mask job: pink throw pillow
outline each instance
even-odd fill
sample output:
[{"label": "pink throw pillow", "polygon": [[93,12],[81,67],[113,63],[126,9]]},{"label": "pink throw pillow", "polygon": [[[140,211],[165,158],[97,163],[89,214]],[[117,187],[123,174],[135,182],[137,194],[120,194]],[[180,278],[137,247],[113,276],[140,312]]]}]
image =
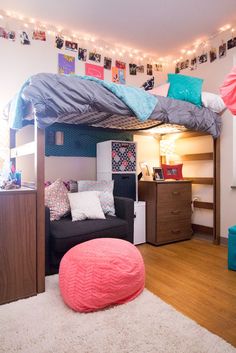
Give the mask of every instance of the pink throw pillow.
[{"label": "pink throw pillow", "polygon": [[75,311],[86,312],[94,311],[112,305],[125,303],[135,298],[143,291],[145,279],[145,273],[143,259],[138,249],[132,244],[125,240],[109,238],[101,238],[84,242],[71,248],[64,256],[61,261],[59,271],[59,285],[61,294],[65,303]]},{"label": "pink throw pillow", "polygon": [[171,83],[168,83],[160,85],[149,91],[147,92],[153,95],[157,95],[165,97],[167,97],[170,84]]},{"label": "pink throw pillow", "polygon": [[221,87],[220,86],[220,90],[221,96],[225,104],[230,111],[233,115],[236,115],[236,67],[235,65],[229,74],[228,74]]},{"label": "pink throw pillow", "polygon": [[68,191],[66,187],[61,179],[57,179],[55,182],[45,188],[45,204],[50,210],[50,219],[51,221],[56,220],[58,220],[63,216],[70,211],[70,206],[68,196]]}]

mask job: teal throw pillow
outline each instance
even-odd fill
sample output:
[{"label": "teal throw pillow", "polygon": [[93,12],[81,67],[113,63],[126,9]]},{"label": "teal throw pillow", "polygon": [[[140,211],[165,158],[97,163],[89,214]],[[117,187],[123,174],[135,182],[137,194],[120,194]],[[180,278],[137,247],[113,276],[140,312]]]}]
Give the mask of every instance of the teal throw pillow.
[{"label": "teal throw pillow", "polygon": [[202,89],[203,79],[198,78],[179,74],[168,74],[168,81],[170,85],[168,93],[168,97],[176,99],[183,100],[189,102],[198,106],[202,106],[201,95]]}]

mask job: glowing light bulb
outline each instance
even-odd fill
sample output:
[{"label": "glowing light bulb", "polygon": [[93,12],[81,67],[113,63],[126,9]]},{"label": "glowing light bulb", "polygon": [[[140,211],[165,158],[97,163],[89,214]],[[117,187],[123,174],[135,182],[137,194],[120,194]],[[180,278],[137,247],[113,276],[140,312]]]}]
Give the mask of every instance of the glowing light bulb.
[{"label": "glowing light bulb", "polygon": [[3,19],[4,18],[1,14],[0,17],[0,19]]},{"label": "glowing light bulb", "polygon": [[24,27],[27,28],[30,26],[26,23],[24,23]]},{"label": "glowing light bulb", "polygon": [[181,53],[184,54],[186,53],[186,49],[181,49]]}]

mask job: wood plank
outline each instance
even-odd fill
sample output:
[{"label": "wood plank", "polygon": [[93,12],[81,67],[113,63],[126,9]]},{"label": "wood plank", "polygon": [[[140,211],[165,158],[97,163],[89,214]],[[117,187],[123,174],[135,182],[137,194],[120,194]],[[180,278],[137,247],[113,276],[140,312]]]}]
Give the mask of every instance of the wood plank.
[{"label": "wood plank", "polygon": [[214,140],[214,186],[213,184],[214,192],[213,198],[214,202],[214,220],[213,218],[214,229],[213,240],[215,244],[219,244],[220,242],[220,138],[218,138]]},{"label": "wood plank", "polygon": [[188,131],[184,132],[175,133],[167,134],[163,134],[162,137],[163,139],[167,139],[171,138],[176,139],[176,138],[180,139],[185,138],[189,138],[203,136],[210,136],[210,135],[204,132],[192,131]]},{"label": "wood plank", "polygon": [[182,161],[190,161],[207,160],[213,160],[213,153],[199,153],[197,154],[191,154],[181,155],[180,157]]},{"label": "wood plank", "polygon": [[[10,149],[15,148],[16,144],[16,130],[10,129],[10,142],[9,140],[10,144]],[[16,162],[15,158],[10,158],[11,163],[15,166],[16,166]]]},{"label": "wood plank", "polygon": [[28,297],[36,294],[36,195],[35,191],[24,192],[16,190],[15,192],[7,191],[0,191],[0,270],[0,304]]},{"label": "wood plank", "polygon": [[35,152],[35,142],[33,141],[17,147],[11,149],[10,156],[11,154],[11,158],[16,158],[16,157],[28,155],[36,153]]},{"label": "wood plank", "polygon": [[214,179],[211,177],[186,177],[183,179],[192,181],[192,184],[200,184],[209,185],[213,185],[213,183]]},{"label": "wood plank", "polygon": [[192,228],[194,233],[202,233],[207,234],[212,236],[213,234],[213,227],[210,227],[202,225],[196,224],[192,224]]},{"label": "wood plank", "polygon": [[194,208],[210,209],[214,210],[212,209],[214,209],[214,204],[211,202],[195,201],[193,203]]},{"label": "wood plank", "polygon": [[44,130],[38,128],[35,121],[35,139],[36,143],[35,166],[36,183],[37,195],[37,253],[37,292],[40,293],[45,291],[45,217],[44,194],[44,178],[45,172],[44,174],[45,166],[44,162],[45,146],[45,137]]},{"label": "wood plank", "polygon": [[235,272],[227,270],[227,248],[224,246],[217,246],[206,240],[193,239],[190,240],[157,247],[147,244],[139,245],[138,247],[144,259],[146,274],[146,288],[151,291],[179,311],[210,331],[236,346],[236,279]]}]

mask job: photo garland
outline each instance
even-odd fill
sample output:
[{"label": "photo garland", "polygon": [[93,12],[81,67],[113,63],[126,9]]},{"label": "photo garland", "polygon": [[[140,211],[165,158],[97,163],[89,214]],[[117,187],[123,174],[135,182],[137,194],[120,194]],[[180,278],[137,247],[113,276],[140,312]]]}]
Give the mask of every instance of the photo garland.
[{"label": "photo garland", "polygon": [[226,42],[222,41],[218,48],[214,47],[210,48],[209,52],[204,52],[198,56],[194,57],[191,60],[187,59],[180,62],[177,62],[175,66],[175,73],[179,73],[180,71],[188,68],[191,70],[196,70],[198,65],[204,64],[204,63],[208,62],[213,63],[216,59],[220,59],[224,58],[227,54],[227,51],[232,49],[236,47],[236,37],[231,36],[233,37]]}]

